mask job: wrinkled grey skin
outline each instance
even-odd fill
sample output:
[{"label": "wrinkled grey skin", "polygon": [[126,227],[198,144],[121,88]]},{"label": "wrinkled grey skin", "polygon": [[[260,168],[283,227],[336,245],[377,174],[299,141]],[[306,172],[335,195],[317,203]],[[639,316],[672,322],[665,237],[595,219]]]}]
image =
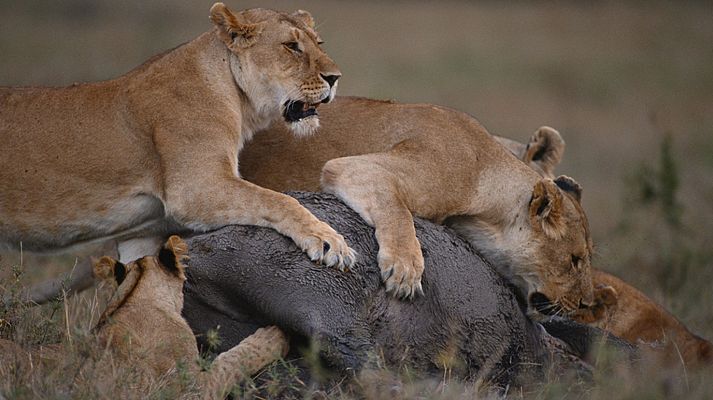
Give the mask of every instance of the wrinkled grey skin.
[{"label": "wrinkled grey skin", "polygon": [[466,378],[483,377],[500,384],[510,384],[525,374],[538,376],[553,357],[567,360],[572,357],[552,355],[552,339],[541,326],[528,319],[507,283],[468,244],[443,226],[415,219],[416,231],[423,250],[426,266],[422,282],[425,294],[408,303],[385,294],[376,260],[378,248],[372,229],[357,214],[330,194],[292,193],[304,206],[343,235],[359,256],[357,265],[347,273],[317,265],[309,260],[291,240],[270,229],[247,226],[231,226],[187,239],[190,257],[185,288],[184,316],[198,335],[219,326],[221,342],[218,351],[223,351],[238,343],[261,326],[275,324],[295,338],[311,338],[319,340],[322,360],[336,370],[360,370],[369,352],[382,352],[388,362],[397,365],[405,363],[418,370],[427,372],[442,369],[444,361],[451,357],[457,361],[450,366],[457,375]]}]

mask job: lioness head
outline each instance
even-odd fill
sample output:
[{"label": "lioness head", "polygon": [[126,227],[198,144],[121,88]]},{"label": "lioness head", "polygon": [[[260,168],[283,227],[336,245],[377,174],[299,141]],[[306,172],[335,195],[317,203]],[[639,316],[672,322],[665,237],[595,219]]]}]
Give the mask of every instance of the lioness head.
[{"label": "lioness head", "polygon": [[222,3],[215,3],[210,11],[210,18],[215,25],[217,34],[230,51],[230,66],[235,80],[257,113],[271,121],[281,116],[296,135],[312,134],[319,126],[317,107],[332,100],[336,93],[337,82],[341,74],[337,66],[320,47],[323,42],[315,30],[315,22],[309,13],[301,10],[291,14],[264,9],[252,9],[233,13]]},{"label": "lioness head", "polygon": [[517,288],[519,293],[529,304],[542,313],[571,315],[581,307],[591,305],[593,301],[593,292],[591,270],[592,244],[587,220],[581,205],[581,188],[572,178],[561,176],[555,179],[543,178],[537,181],[526,199],[502,220],[499,215],[455,216],[447,218],[444,222],[470,241],[489,259],[502,275]]},{"label": "lioness head", "polygon": [[553,180],[545,177],[535,184],[528,206],[527,222],[531,228],[527,240],[529,244],[520,255],[516,264],[523,268],[517,275],[527,289],[527,294],[531,304],[538,310],[548,313],[572,314],[580,308],[593,305],[593,291],[591,271],[592,245],[587,219],[580,202],[582,189],[573,179],[566,176],[561,176]]},{"label": "lioness head", "polygon": [[[591,254],[591,240],[589,236],[587,221],[581,206],[581,187],[571,178],[564,176],[554,178],[554,169],[562,159],[565,143],[558,131],[545,125],[536,131],[526,145],[505,138],[495,137],[507,149],[544,178],[535,184],[526,212],[519,212],[516,224],[510,227],[508,236],[516,239],[504,245],[514,256],[501,261],[510,266],[508,274],[527,297],[531,305],[540,312],[548,314],[558,313],[571,315],[576,312],[583,315],[582,307],[593,303],[590,266]],[[603,305],[596,308],[598,315],[604,310]],[[604,293],[600,290],[596,294],[601,300]],[[519,247],[523,242],[529,245]],[[589,309],[590,314],[595,310]]]}]

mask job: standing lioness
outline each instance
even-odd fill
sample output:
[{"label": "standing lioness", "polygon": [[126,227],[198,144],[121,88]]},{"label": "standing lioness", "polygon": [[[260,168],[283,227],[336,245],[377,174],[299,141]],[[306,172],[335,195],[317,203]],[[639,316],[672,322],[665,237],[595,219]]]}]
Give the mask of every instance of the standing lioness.
[{"label": "standing lioness", "polygon": [[[309,13],[302,11],[290,14],[260,8],[234,13],[218,2],[209,11],[214,28],[190,42],[154,58],[124,76],[112,80],[60,88],[0,88],[0,139],[3,155],[0,159],[0,245],[40,251],[68,246],[80,242],[109,237],[125,240],[119,247],[121,259],[128,261],[158,250],[158,237],[182,229],[207,230],[230,224],[268,225],[291,238],[314,260],[341,267],[350,266],[355,256],[340,234],[318,220],[292,198],[240,179],[237,154],[255,132],[282,118],[293,133],[300,135],[312,133],[318,126],[317,105],[333,100],[340,72],[334,62],[319,48],[321,42]],[[125,241],[139,237],[153,239]]]}]

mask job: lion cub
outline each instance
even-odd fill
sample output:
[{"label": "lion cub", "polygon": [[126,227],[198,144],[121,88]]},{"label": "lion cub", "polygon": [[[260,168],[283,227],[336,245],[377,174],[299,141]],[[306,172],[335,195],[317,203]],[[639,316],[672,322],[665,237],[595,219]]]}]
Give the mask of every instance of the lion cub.
[{"label": "lion cub", "polygon": [[644,343],[663,348],[666,356],[673,356],[675,360],[681,359],[686,365],[699,365],[713,362],[713,344],[689,331],[687,327],[671,314],[640,291],[618,278],[603,271],[593,269],[593,282],[595,286],[595,297],[593,306],[579,310],[572,318],[576,321],[598,327],[632,343]]},{"label": "lion cub", "polygon": [[95,329],[101,341],[106,343],[118,357],[129,362],[141,362],[157,377],[175,368],[181,362],[195,378],[203,398],[223,398],[235,383],[259,370],[269,363],[286,354],[288,345],[285,335],[276,327],[262,328],[228,351],[219,355],[207,371],[200,371],[197,362],[199,355],[195,338],[188,324],[181,315],[183,304],[183,285],[185,280],[183,260],[187,257],[187,244],[177,236],[171,236],[159,253],[158,257],[147,256],[126,265],[109,257],[103,257],[94,265],[96,277],[117,281],[118,287]]},{"label": "lion cub", "polygon": [[[185,372],[198,390],[199,397],[207,399],[224,398],[235,384],[287,353],[288,346],[287,337],[276,327],[261,328],[231,349],[219,355],[205,372],[198,366],[199,355],[196,340],[188,324],[181,315],[183,303],[184,266],[181,262],[186,258],[187,246],[178,236],[171,236],[161,249],[158,257],[147,256],[126,265],[109,257],[102,257],[93,267],[97,278],[107,280],[117,287],[93,331],[98,346],[82,364],[75,376],[75,384],[82,381],[101,389],[104,384],[96,379],[116,375],[116,364],[138,370],[139,379],[127,380],[128,394],[132,396],[149,393],[157,382],[164,382],[171,386],[182,378],[180,371]],[[12,341],[0,340],[0,372],[15,369],[28,370],[39,361],[47,361],[56,365],[62,356],[60,345],[52,345],[26,351]]]}]

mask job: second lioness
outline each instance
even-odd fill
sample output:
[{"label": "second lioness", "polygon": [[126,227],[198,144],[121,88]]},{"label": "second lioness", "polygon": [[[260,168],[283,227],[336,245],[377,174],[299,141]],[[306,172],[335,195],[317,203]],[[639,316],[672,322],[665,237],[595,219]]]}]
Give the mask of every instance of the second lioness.
[{"label": "second lioness", "polygon": [[592,300],[591,265],[592,246],[587,220],[581,205],[581,187],[566,175],[553,179],[544,178],[515,157],[471,116],[446,108],[425,104],[407,104],[339,96],[333,103],[321,109],[321,128],[319,137],[294,140],[282,126],[273,126],[268,134],[260,134],[241,156],[241,170],[245,178],[257,184],[277,190],[316,190],[323,189],[340,197],[374,227],[380,248],[378,259],[388,289],[401,296],[410,296],[421,290],[420,278],[424,267],[423,258],[412,220],[413,215],[450,225],[467,238],[527,296],[540,292],[570,312]]}]

